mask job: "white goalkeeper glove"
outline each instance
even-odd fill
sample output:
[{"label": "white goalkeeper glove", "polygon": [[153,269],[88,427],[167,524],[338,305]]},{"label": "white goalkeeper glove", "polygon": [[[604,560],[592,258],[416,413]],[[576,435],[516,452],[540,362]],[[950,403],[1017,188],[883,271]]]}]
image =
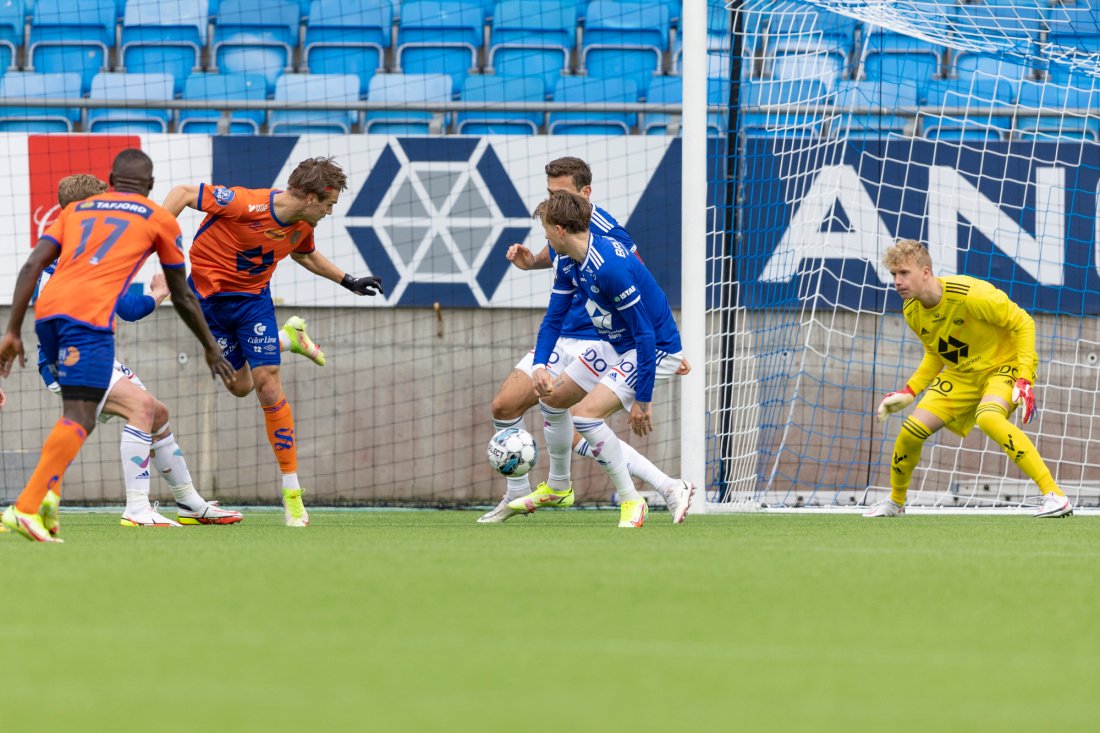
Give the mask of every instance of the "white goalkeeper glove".
[{"label": "white goalkeeper glove", "polygon": [[912,403],[916,396],[915,392],[907,385],[901,390],[888,393],[881,401],[876,410],[878,421],[883,422],[887,419],[888,415],[899,411]]},{"label": "white goalkeeper glove", "polygon": [[1025,424],[1029,423],[1033,417],[1036,411],[1036,402],[1031,382],[1022,378],[1016,381],[1012,394],[1012,400],[1014,404],[1023,406],[1023,411],[1021,420]]}]

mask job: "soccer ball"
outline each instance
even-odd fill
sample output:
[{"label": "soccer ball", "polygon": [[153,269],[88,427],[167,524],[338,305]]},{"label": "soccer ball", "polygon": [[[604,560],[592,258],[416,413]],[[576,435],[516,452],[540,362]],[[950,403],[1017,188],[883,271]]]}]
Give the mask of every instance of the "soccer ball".
[{"label": "soccer ball", "polygon": [[528,473],[535,465],[537,458],[537,447],[531,434],[520,428],[511,427],[503,429],[497,432],[490,440],[487,447],[487,455],[489,463],[494,470],[507,477],[519,477]]}]

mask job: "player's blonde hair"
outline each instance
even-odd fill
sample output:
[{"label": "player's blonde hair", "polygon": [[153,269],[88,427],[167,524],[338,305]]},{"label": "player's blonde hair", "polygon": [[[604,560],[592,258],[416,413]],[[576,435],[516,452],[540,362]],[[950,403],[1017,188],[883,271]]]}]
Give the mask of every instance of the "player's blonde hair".
[{"label": "player's blonde hair", "polygon": [[344,191],[347,187],[347,178],[341,167],[335,163],[333,156],[312,158],[301,161],[289,177],[287,191],[300,198],[312,193],[319,199],[324,199],[329,192],[336,191]]},{"label": "player's blonde hair", "polygon": [[58,185],[58,202],[63,209],[70,204],[107,191],[109,187],[107,183],[90,174],[74,174],[62,178]]},{"label": "player's blonde hair", "polygon": [[893,271],[903,264],[908,263],[915,265],[919,268],[927,267],[932,268],[932,261],[928,249],[917,240],[909,239],[901,239],[892,247],[885,252],[883,262],[888,270]]},{"label": "player's blonde hair", "polygon": [[551,193],[547,199],[540,203],[532,213],[532,218],[538,219],[551,226],[560,225],[568,233],[588,232],[592,209],[591,203],[582,196],[566,191],[559,190]]}]

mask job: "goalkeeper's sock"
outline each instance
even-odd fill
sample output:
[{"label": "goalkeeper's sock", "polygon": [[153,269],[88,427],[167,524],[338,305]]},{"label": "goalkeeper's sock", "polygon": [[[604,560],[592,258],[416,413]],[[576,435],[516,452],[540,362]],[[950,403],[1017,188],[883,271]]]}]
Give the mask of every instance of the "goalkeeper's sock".
[{"label": "goalkeeper's sock", "polygon": [[544,419],[544,433],[549,459],[548,487],[556,491],[567,491],[570,487],[570,480],[572,445],[574,430],[573,418],[568,409],[559,409],[548,406],[540,401],[539,406]]},{"label": "goalkeeper's sock", "polygon": [[24,489],[19,495],[15,504],[16,510],[25,514],[33,514],[37,513],[46,494],[51,489],[60,496],[63,476],[70,463],[74,460],[87,436],[87,432],[77,423],[62,416],[54,425],[43,446],[39,460]]},{"label": "goalkeeper's sock", "polygon": [[[659,490],[666,489],[679,483],[677,479],[672,478],[665,474],[643,455],[625,441],[620,440],[620,446],[627,464],[629,474],[635,478]],[[575,454],[582,456],[591,456],[591,449],[587,441],[582,437],[573,448]]]},{"label": "goalkeeper's sock", "polygon": [[1032,442],[1025,433],[1007,419],[1007,412],[1001,405],[990,402],[983,402],[976,408],[976,424],[986,435],[997,442],[1016,465],[1030,478],[1036,483],[1043,494],[1064,495],[1055,482],[1049,470]]},{"label": "goalkeeper's sock", "polygon": [[614,484],[619,502],[636,501],[641,498],[634,485],[626,464],[621,442],[610,427],[603,420],[587,418],[575,418],[576,428],[589,443],[591,455],[599,462]]},{"label": "goalkeeper's sock", "polygon": [[[525,496],[531,492],[529,476],[525,475],[521,477],[506,477],[507,487],[505,499],[510,500],[516,499]],[[512,419],[503,419],[493,418],[494,433],[507,428],[516,428],[525,429],[524,417],[522,416]]]},{"label": "goalkeeper's sock", "polygon": [[150,466],[151,435],[128,423],[123,429],[120,444],[120,451],[122,460],[127,512],[144,510],[148,505],[150,488]]},{"label": "goalkeeper's sock", "polygon": [[296,454],[296,445],[292,412],[285,398],[274,405],[263,407],[267,435],[280,468],[280,472],[284,474],[295,474],[297,469]]},{"label": "goalkeeper's sock", "polygon": [[896,440],[892,456],[890,481],[891,487],[890,499],[900,506],[904,506],[908,489],[911,482],[912,474],[919,461],[924,443],[933,432],[911,414],[903,423]]}]

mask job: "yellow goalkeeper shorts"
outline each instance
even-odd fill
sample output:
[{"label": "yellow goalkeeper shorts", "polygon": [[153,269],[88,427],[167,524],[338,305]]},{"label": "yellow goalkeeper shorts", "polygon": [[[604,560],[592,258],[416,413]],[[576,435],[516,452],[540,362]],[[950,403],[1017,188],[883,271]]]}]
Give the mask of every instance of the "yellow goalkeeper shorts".
[{"label": "yellow goalkeeper shorts", "polygon": [[960,374],[947,370],[942,372],[932,381],[918,405],[918,409],[924,409],[942,420],[946,428],[964,438],[974,427],[977,407],[985,396],[995,396],[1004,400],[1010,407],[1010,414],[1015,408],[1012,402],[1012,392],[1018,377],[1018,367],[1006,364],[992,370],[974,374]]}]

